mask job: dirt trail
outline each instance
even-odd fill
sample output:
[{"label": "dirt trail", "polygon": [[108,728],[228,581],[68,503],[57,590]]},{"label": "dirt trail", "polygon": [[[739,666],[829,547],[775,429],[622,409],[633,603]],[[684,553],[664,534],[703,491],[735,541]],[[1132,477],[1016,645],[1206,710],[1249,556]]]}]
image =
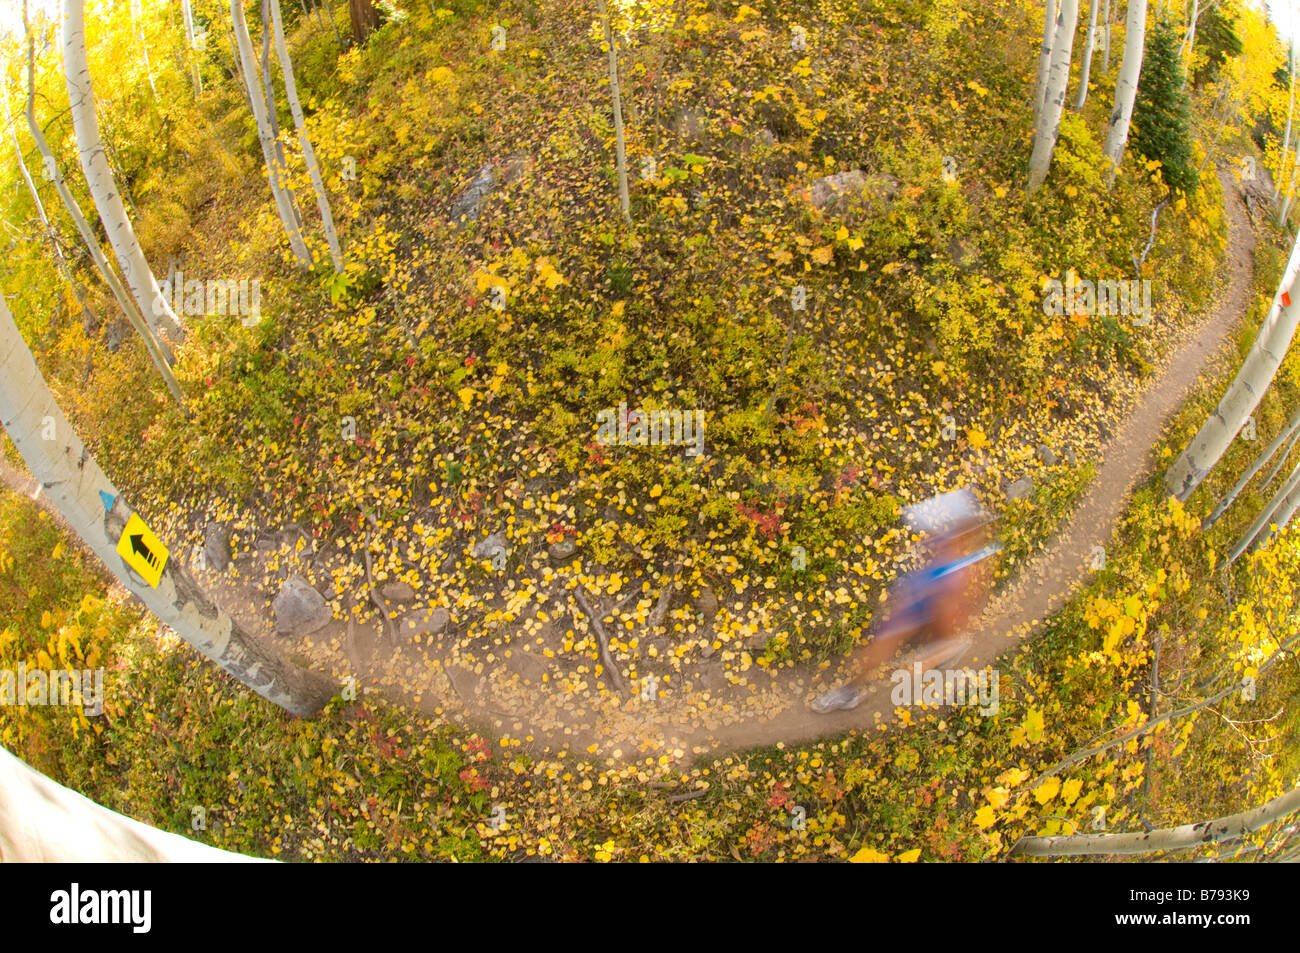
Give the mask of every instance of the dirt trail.
[{"label": "dirt trail", "polygon": [[[1060,608],[1090,576],[1093,547],[1109,545],[1132,488],[1148,471],[1149,456],[1168,420],[1221,347],[1249,305],[1255,240],[1239,193],[1230,175],[1220,172],[1230,228],[1225,263],[1229,280],[1208,320],[1186,334],[1140,398],[1129,417],[1102,452],[1095,481],[1065,528],[1021,571],[1015,583],[993,601],[967,635],[973,644],[957,664],[980,668],[1013,649],[1047,617]],[[716,749],[734,749],[785,742],[798,743],[871,725],[892,712],[887,679],[877,684],[875,693],[853,711],[819,715],[796,703],[776,718],[720,728],[699,740]],[[789,687],[809,689],[811,680],[804,676]]]},{"label": "dirt trail", "polygon": [[[263,569],[282,570],[283,556],[268,555],[243,564],[239,574],[200,573],[212,597],[251,632],[316,669],[355,675],[359,684],[438,716],[476,725],[486,733],[514,738],[536,752],[586,752],[618,760],[668,760],[679,765],[706,754],[785,742],[795,744],[893,721],[889,677],[883,677],[857,709],[823,716],[810,711],[808,701],[845,677],[842,666],[802,666],[770,672],[751,667],[740,685],[727,679],[721,653],[700,666],[695,679],[653,698],[643,697],[635,684],[625,699],[611,692],[591,693],[592,667],[560,664],[562,633],[574,623],[570,608],[556,605],[546,626],[524,632],[504,630],[467,650],[451,637],[391,640],[376,628],[336,620],[294,649],[271,632],[270,596],[253,583]],[[1208,320],[1185,333],[1101,455],[1094,483],[1064,529],[1021,571],[1014,584],[992,602],[967,633],[972,645],[955,665],[982,668],[1030,636],[1040,621],[1061,607],[1090,575],[1089,560],[1094,547],[1108,545],[1133,485],[1148,471],[1148,457],[1169,417],[1219,350],[1249,303],[1255,238],[1231,175],[1220,171],[1229,222],[1228,283]],[[15,491],[28,484],[6,466],[0,475]]]}]

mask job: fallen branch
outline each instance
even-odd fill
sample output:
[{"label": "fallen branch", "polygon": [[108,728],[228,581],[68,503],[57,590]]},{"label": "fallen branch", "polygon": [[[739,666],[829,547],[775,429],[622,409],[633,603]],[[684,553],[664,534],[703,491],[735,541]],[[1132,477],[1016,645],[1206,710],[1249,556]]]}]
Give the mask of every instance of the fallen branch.
[{"label": "fallen branch", "polygon": [[682,567],[683,563],[679,561],[669,573],[665,584],[655,607],[647,618],[646,626],[648,630],[652,631],[658,628],[662,624],[668,613],[675,588],[676,578]]},{"label": "fallen branch", "polygon": [[1050,856],[1092,854],[1128,854],[1195,847],[1208,844],[1239,840],[1277,820],[1300,811],[1300,786],[1260,806],[1237,814],[1198,823],[1140,833],[1022,837],[1012,848],[1011,853],[1029,856]]},{"label": "fallen branch", "polygon": [[580,609],[588,618],[597,637],[601,658],[605,668],[619,693],[626,698],[629,694],[620,674],[613,660],[608,647],[608,638],[605,632],[599,616],[592,608],[579,587],[574,590],[574,595]]},{"label": "fallen branch", "polygon": [[[366,530],[364,554],[368,591],[371,600],[378,609],[391,639],[395,643],[397,639],[397,630],[381,600],[377,591],[373,576],[370,550],[371,538],[370,531]],[[377,523],[372,515],[364,513],[366,518],[374,529],[378,529]]]}]

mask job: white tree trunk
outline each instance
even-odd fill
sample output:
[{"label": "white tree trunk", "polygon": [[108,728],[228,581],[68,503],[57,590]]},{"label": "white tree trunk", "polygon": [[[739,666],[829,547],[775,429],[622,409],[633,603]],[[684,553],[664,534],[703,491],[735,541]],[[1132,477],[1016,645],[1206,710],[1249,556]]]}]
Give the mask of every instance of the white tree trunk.
[{"label": "white tree trunk", "polygon": [[[325,676],[300,669],[265,649],[201,591],[179,557],[166,561],[156,589],[130,569],[116,550],[132,512],[63,415],[18,330],[6,303],[0,294],[0,420],[35,478],[78,536],[132,594],[176,634],[231,675],[273,703],[296,715],[314,715],[331,699],[335,688]],[[55,440],[46,440],[47,419],[53,422]]]},{"label": "white tree trunk", "polygon": [[62,47],[65,77],[70,103],[72,120],[82,168],[91,194],[128,288],[152,330],[180,340],[183,334],[181,323],[162,294],[133,229],[107,161],[105,147],[100,134],[85,42],[84,19],[84,0],[63,0]]},{"label": "white tree trunk", "polygon": [[1300,241],[1296,241],[1270,309],[1239,371],[1215,410],[1186,448],[1170,467],[1165,476],[1167,491],[1184,502],[1216,464],[1255,408],[1274,377],[1290,345],[1300,319],[1300,301],[1292,297],[1289,305],[1282,305],[1282,295],[1290,295],[1300,265]]},{"label": "white tree trunk", "polygon": [[1031,193],[1038,189],[1046,179],[1059,132],[1059,124],[1064,105],[1069,78],[1072,50],[1078,15],[1078,0],[1061,0],[1051,59],[1051,66],[1043,105],[1035,131],[1033,151],[1031,156],[1027,191]]},{"label": "white tree trunk", "polygon": [[191,63],[193,80],[196,98],[202,95],[202,84],[200,68],[198,61],[191,0],[181,0],[184,26],[189,59]]},{"label": "white tree trunk", "polygon": [[8,751],[0,747],[0,859],[12,863],[153,863],[162,862],[227,863],[272,862],[215,848],[152,827],[108,809],[36,771]]},{"label": "white tree trunk", "polygon": [[1286,170],[1290,144],[1295,98],[1295,83],[1294,70],[1295,66],[1294,51],[1294,42],[1289,49],[1288,60],[1290,76],[1290,91],[1288,117],[1283,145],[1281,151],[1281,167],[1275,179],[1275,187],[1273,196],[1274,202],[1278,199],[1281,182]]},{"label": "white tree trunk", "polygon": [[1111,161],[1111,168],[1109,178],[1113,181],[1115,173],[1121,163],[1126,146],[1142,63],[1144,51],[1147,0],[1129,0],[1124,50],[1116,85],[1113,110],[1110,118],[1104,151]]},{"label": "white tree trunk", "polygon": [[72,288],[82,309],[84,319],[88,320],[93,317],[89,311],[46,212],[42,199],[28,169],[16,125],[11,112],[5,70],[0,69],[0,103],[3,107],[4,118],[12,139],[17,167],[26,186],[46,239],[53,253],[56,267],[64,281]]},{"label": "white tree trunk", "polygon": [[1111,12],[1110,8],[1111,0],[1105,0],[1103,19],[1104,23],[1103,70],[1103,75],[1108,74],[1109,70],[1109,62],[1111,43]]},{"label": "white tree trunk", "polygon": [[1284,528],[1300,503],[1300,465],[1297,465],[1276,493],[1261,510],[1256,519],[1239,538],[1230,552],[1227,560],[1229,564],[1233,563],[1248,549],[1252,551],[1264,543],[1272,535],[1271,524],[1276,523],[1279,529]]},{"label": "white tree trunk", "polygon": [[[1276,454],[1279,448],[1300,429],[1300,411],[1297,411],[1288,422],[1281,433],[1259,454],[1248,469],[1229,490],[1214,510],[1202,523],[1202,529],[1207,530],[1212,527],[1235,500],[1239,494],[1260,469]],[[1286,459],[1284,454],[1279,466]]]},{"label": "white tree trunk", "polygon": [[1295,812],[1300,810],[1300,786],[1264,804],[1247,811],[1199,823],[1141,833],[1026,837],[1019,841],[1012,852],[1032,856],[1050,856],[1092,854],[1131,854],[1194,847],[1206,844],[1237,840]]},{"label": "white tree trunk", "polygon": [[1074,107],[1076,111],[1082,110],[1086,101],[1090,76],[1091,63],[1094,49],[1097,26],[1098,8],[1099,0],[1091,0],[1089,14],[1089,22],[1086,42],[1081,64],[1079,88]]},{"label": "white tree trunk", "polygon": [[[26,29],[27,45],[27,84],[26,117],[28,128],[58,193],[98,271],[105,281],[128,322],[140,337],[151,360],[175,400],[183,407],[184,399],[179,384],[171,370],[175,358],[166,343],[158,340],[106,258],[94,233],[60,171],[47,141],[35,117],[35,41],[30,29]],[[5,96],[6,115],[8,118],[8,100]]]},{"label": "white tree trunk", "polygon": [[244,76],[267,169],[268,179],[277,210],[288,237],[291,249],[300,266],[311,267],[314,262],[302,236],[292,196],[286,185],[287,171],[277,160],[276,144],[272,135],[267,114],[268,105],[262,97],[255,57],[244,14],[241,0],[231,0],[230,7],[232,26],[235,35],[240,66]]},{"label": "white tree trunk", "polygon": [[1286,191],[1283,197],[1283,201],[1278,214],[1277,224],[1281,227],[1286,227],[1290,205],[1295,193],[1297,174],[1300,170],[1300,137],[1298,137],[1294,157]]},{"label": "white tree trunk", "polygon": [[604,33],[608,48],[608,69],[613,105],[616,147],[616,161],[618,180],[620,208],[625,220],[630,224],[630,203],[626,165],[626,154],[615,36],[608,12],[606,0],[599,0],[599,13],[604,25]]},{"label": "white tree trunk", "polygon": [[305,120],[297,92],[294,74],[284,33],[279,0],[271,0],[271,17],[278,58],[280,62],[289,106],[299,137],[304,159],[313,185],[333,266],[336,273],[341,273],[344,268],[344,261],[336,231],[331,208],[316,155],[306,129]]},{"label": "white tree trunk", "polygon": [[1036,128],[1044,102],[1050,69],[1051,59],[1055,38],[1058,13],[1056,0],[1045,0],[1044,31],[1039,60],[1033,114]]},{"label": "white tree trunk", "polygon": [[1199,0],[1193,0],[1188,29],[1184,44],[1184,51],[1185,59],[1183,68],[1184,76],[1187,75],[1193,53],[1197,21],[1199,14]]}]

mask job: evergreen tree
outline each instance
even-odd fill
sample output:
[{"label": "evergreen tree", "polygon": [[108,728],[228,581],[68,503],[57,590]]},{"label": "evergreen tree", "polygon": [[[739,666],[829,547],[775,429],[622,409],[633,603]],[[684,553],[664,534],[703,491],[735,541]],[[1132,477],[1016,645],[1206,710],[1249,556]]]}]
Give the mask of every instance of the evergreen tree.
[{"label": "evergreen tree", "polygon": [[1239,56],[1243,50],[1242,42],[1236,30],[1239,13],[1234,2],[1225,1],[1207,9],[1202,16],[1196,37],[1196,46],[1206,51],[1207,61],[1195,71],[1195,85],[1199,87],[1217,77],[1219,69],[1227,58]]},{"label": "evergreen tree", "polygon": [[1161,22],[1150,34],[1140,76],[1133,120],[1135,149],[1145,158],[1161,161],[1163,179],[1170,187],[1190,193],[1198,186],[1198,175],[1192,164],[1190,103],[1183,79],[1179,51],[1179,36],[1167,22]]}]

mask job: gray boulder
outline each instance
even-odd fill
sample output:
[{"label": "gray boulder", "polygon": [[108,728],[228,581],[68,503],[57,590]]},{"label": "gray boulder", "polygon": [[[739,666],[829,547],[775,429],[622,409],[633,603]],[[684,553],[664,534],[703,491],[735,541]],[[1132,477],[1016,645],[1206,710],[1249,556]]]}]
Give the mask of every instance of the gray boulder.
[{"label": "gray boulder", "polygon": [[219,572],[225,571],[230,565],[232,558],[229,529],[221,524],[210,524],[206,532],[203,553],[210,568]]},{"label": "gray boulder", "polygon": [[473,555],[477,558],[493,558],[499,553],[508,554],[507,538],[503,532],[496,532],[474,546]]},{"label": "gray boulder", "polygon": [[450,213],[451,219],[459,224],[464,220],[478,220],[483,200],[496,188],[497,182],[491,163],[485,163],[468,186],[453,202]]},{"label": "gray boulder", "polygon": [[1033,490],[1033,482],[1027,477],[1022,477],[1010,485],[1006,491],[1006,496],[1008,500],[1017,500],[1026,498],[1030,496]]},{"label": "gray boulder", "polygon": [[403,617],[398,626],[399,635],[408,639],[412,639],[418,636],[429,635],[438,635],[445,630],[450,620],[449,612],[445,608],[438,607],[420,611],[415,611]]},{"label": "gray boulder", "polygon": [[413,601],[415,597],[415,591],[412,586],[402,580],[396,580],[387,583],[381,587],[380,593],[383,598],[395,603],[407,603]]},{"label": "gray boulder", "polygon": [[300,576],[293,576],[286,580],[272,604],[277,635],[304,636],[318,631],[331,621],[332,613],[325,599]]}]

